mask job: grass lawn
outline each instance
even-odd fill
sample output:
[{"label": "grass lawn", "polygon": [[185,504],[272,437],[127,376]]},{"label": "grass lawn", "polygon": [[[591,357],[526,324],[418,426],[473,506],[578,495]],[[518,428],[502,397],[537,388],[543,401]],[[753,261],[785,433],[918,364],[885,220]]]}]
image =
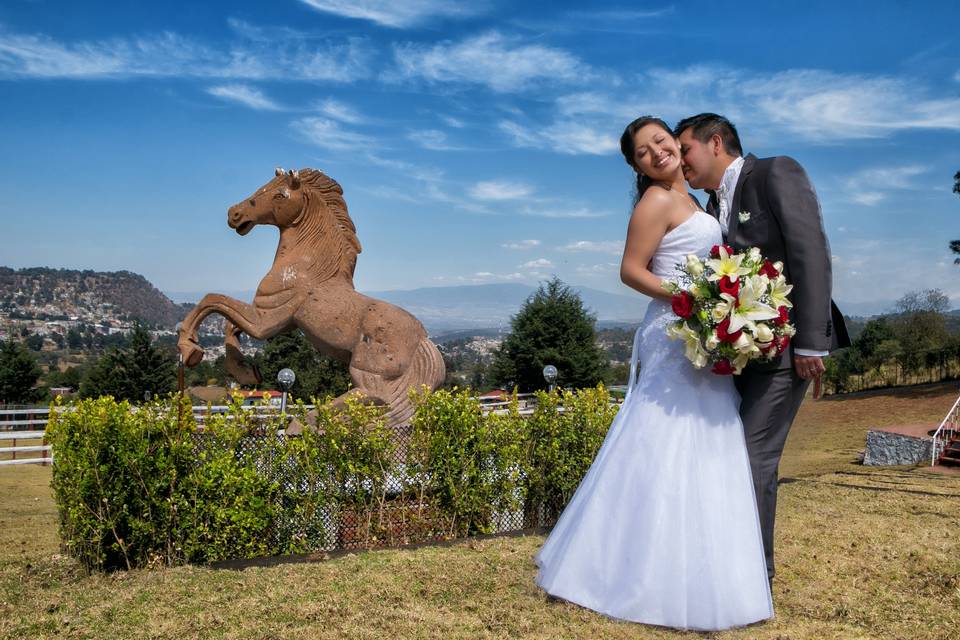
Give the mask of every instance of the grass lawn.
[{"label": "grass lawn", "polygon": [[235,570],[188,567],[87,576],[59,552],[48,467],[0,467],[0,637],[153,638],[545,638],[667,638],[704,637],[781,640],[807,638],[947,639],[960,637],[960,475],[936,474],[922,467],[873,469],[856,464],[857,453],[863,449],[866,430],[874,426],[939,421],[957,396],[956,383],[912,389],[874,392],[855,397],[806,402],[791,433],[783,461],[777,536],[778,574],[774,590],[777,617],[773,621],[721,634],[689,634],[613,621],[573,605],[549,601],[535,588],[533,556],[545,537],[534,535],[463,541],[447,546],[356,553],[325,561]]}]

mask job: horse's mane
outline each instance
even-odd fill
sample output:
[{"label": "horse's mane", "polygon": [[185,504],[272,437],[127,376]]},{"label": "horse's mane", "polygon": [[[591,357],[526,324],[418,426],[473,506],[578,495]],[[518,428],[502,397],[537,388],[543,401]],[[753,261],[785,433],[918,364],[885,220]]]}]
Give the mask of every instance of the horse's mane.
[{"label": "horse's mane", "polygon": [[[361,252],[361,246],[356,234],[355,226],[348,213],[341,186],[334,180],[319,170],[307,168],[299,170],[299,176],[306,200],[303,214],[305,239],[320,243],[319,277],[330,277],[337,273],[345,275],[352,280],[355,268],[357,255]],[[323,223],[316,197],[320,199],[333,216],[333,221],[337,234],[323,233]]]}]

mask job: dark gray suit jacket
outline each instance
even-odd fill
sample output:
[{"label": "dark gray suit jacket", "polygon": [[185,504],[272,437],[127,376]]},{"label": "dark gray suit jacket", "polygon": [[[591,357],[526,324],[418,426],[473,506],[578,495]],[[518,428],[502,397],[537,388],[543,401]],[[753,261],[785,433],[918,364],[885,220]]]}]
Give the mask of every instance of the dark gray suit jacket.
[{"label": "dark gray suit jacket", "polygon": [[[794,286],[790,296],[793,306],[791,317],[797,332],[781,359],[762,367],[791,368],[793,347],[818,351],[829,351],[848,346],[850,342],[843,317],[831,299],[832,283],[831,254],[823,226],[820,207],[815,191],[805,171],[794,159],[784,156],[760,159],[750,153],[745,158],[733,197],[728,227],[724,232],[727,243],[737,252],[755,246],[771,261],[783,261],[786,280]],[[711,195],[707,210],[716,217],[718,213],[716,195]],[[747,219],[740,221],[741,211]]]}]

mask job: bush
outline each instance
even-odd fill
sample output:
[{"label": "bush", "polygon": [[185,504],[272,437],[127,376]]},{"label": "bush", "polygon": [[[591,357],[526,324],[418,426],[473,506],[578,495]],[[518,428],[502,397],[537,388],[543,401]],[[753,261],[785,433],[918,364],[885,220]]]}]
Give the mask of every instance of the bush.
[{"label": "bush", "polygon": [[515,396],[508,411],[502,415],[483,416],[479,402],[467,388],[429,392],[424,388],[421,392],[412,391],[411,396],[417,407],[412,426],[411,453],[408,468],[410,486],[421,501],[428,500],[440,510],[448,522],[447,535],[454,536],[491,532],[494,512],[515,509],[520,500],[520,480],[523,461],[521,442],[523,431]]},{"label": "bush", "polygon": [[532,416],[526,421],[527,449],[525,464],[527,481],[527,500],[524,526],[542,526],[556,519],[572,496],[593,460],[617,411],[609,402],[609,393],[601,384],[596,387],[572,391],[536,392],[537,406]]},{"label": "bush", "polygon": [[[522,418],[515,395],[506,409],[485,416],[469,390],[413,391],[417,409],[408,435],[387,429],[382,408],[350,395],[342,405],[317,405],[315,427],[294,438],[276,434],[284,418],[257,419],[236,397],[225,414],[209,416],[202,430],[197,429],[188,401],[174,396],[137,407],[107,396],[54,407],[47,430],[54,449],[53,486],[64,547],[90,570],[198,563],[334,548],[366,547],[546,525],[559,514],[590,465],[616,412],[603,386],[572,392],[540,392],[533,417]],[[299,402],[292,410],[306,424],[306,408]]]}]

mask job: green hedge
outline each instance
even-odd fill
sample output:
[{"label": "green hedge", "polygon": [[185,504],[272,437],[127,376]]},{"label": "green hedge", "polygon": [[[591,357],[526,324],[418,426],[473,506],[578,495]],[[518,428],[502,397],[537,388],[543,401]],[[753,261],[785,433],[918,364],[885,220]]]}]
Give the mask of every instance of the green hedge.
[{"label": "green hedge", "polygon": [[[54,450],[53,486],[64,547],[91,571],[204,562],[337,548],[391,545],[550,524],[560,512],[588,468],[616,412],[604,387],[570,392],[537,393],[538,405],[532,417],[521,417],[515,397],[503,411],[485,416],[470,390],[412,391],[417,410],[408,433],[396,434],[386,428],[381,409],[353,396],[342,407],[324,403],[316,408],[316,430],[306,430],[302,437],[276,436],[280,417],[266,424],[258,421],[235,400],[227,413],[210,417],[199,431],[188,405],[172,397],[135,408],[106,396],[55,407],[47,431]],[[290,410],[303,422],[307,411],[300,403]]]}]

